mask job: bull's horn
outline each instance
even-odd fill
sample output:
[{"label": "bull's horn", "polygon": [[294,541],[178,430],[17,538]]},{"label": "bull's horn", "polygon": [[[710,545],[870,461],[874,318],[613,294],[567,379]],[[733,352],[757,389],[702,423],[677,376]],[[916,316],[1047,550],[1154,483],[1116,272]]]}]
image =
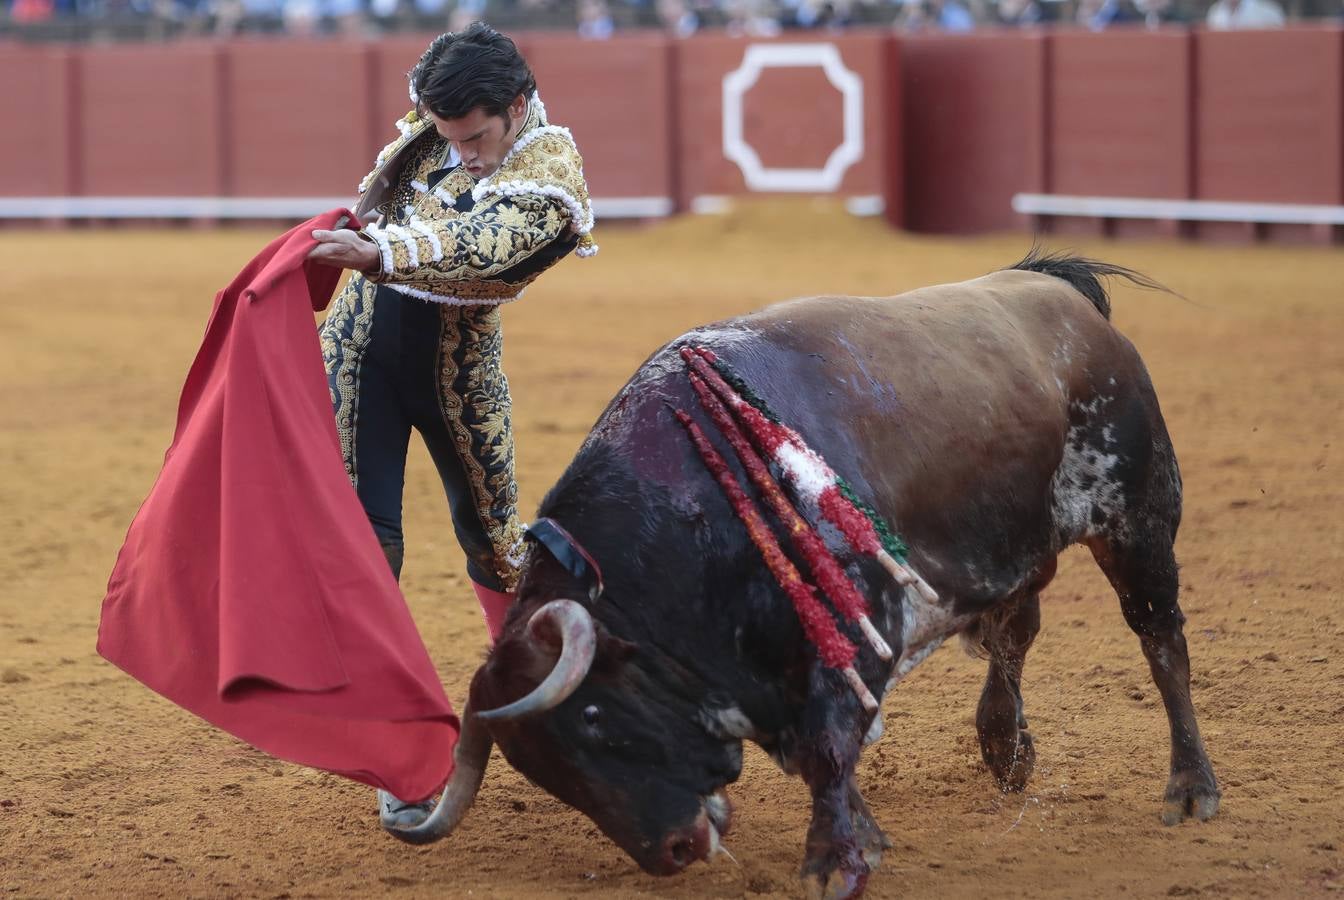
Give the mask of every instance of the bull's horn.
[{"label": "bull's horn", "polygon": [[422,823],[410,828],[385,827],[388,832],[401,840],[414,844],[427,844],[445,837],[455,829],[473,803],[481,785],[491,752],[492,740],[486,728],[476,721],[469,709],[464,709],[461,732],[454,753],[454,769],[449,781],[430,815]]},{"label": "bull's horn", "polygon": [[561,599],[548,602],[533,614],[527,626],[530,635],[535,636],[542,625],[549,622],[555,625],[561,637],[562,649],[558,660],[550,673],[532,692],[516,701],[500,708],[477,713],[477,718],[494,721],[508,721],[554,708],[571,695],[587,675],[595,656],[596,640],[594,625],[590,614],[582,605],[572,600]]}]

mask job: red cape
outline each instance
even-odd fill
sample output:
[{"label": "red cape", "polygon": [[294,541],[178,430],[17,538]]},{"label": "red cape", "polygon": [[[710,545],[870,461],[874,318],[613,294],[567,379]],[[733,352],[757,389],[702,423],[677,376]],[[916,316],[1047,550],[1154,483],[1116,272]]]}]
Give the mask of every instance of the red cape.
[{"label": "red cape", "polygon": [[330,229],[348,210],[334,210],[296,227],[269,244],[216,298],[212,317],[181,394],[175,434],[158,479],[133,521],[109,580],[98,637],[98,653],[163,696],[268,753],[382,788],[407,801],[431,795],[449,776],[459,724],[344,468],[312,312],[327,306],[342,270],[305,262],[314,228]]}]

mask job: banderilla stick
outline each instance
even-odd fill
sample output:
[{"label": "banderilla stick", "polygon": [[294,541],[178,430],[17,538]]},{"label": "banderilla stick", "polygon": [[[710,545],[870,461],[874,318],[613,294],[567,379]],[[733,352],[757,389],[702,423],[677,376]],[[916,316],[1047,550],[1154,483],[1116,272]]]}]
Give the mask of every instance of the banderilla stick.
[{"label": "banderilla stick", "polygon": [[816,532],[789,501],[772,475],[765,461],[747,439],[727,408],[711,391],[702,378],[694,370],[688,375],[703,408],[732,447],[750,478],[800,550],[817,583],[846,617],[857,624],[868,642],[883,661],[890,661],[893,655],[890,647],[870,621],[864,600]]},{"label": "banderilla stick", "polygon": [[[691,370],[700,376],[743,423],[754,444],[767,454],[774,455],[780,444],[789,444],[815,464],[828,485],[839,479],[820,455],[813,451],[793,429],[769,420],[753,406],[714,368],[717,358],[712,352],[702,348],[683,348],[680,354]],[[835,490],[835,503],[820,502],[823,515],[840,529],[855,550],[875,557],[899,585],[913,587],[924,601],[931,604],[939,601],[937,593],[912,568],[899,562],[883,549],[870,521]],[[796,490],[801,490],[796,474],[786,471]],[[848,514],[842,511],[839,506],[847,508]]]},{"label": "banderilla stick", "polygon": [[842,669],[844,675],[866,712],[875,716],[880,706],[853,667],[855,648],[838,630],[834,622],[814,594],[812,587],[805,582],[791,561],[785,556],[753,502],[740,485],[722,457],[709,442],[700,428],[684,410],[676,409],[675,415],[690,437],[703,462],[717,481],[777,581],[792,601],[807,638],[816,646],[824,664],[830,668]]}]

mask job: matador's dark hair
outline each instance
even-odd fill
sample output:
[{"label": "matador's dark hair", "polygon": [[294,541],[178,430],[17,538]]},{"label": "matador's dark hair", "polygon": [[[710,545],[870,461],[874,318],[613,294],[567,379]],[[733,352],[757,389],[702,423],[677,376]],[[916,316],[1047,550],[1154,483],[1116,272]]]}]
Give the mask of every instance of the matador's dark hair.
[{"label": "matador's dark hair", "polygon": [[478,107],[491,116],[503,116],[514,99],[521,95],[529,98],[537,86],[532,71],[511,39],[488,25],[478,22],[459,32],[445,33],[434,40],[408,75],[418,106],[446,119],[461,118]]}]

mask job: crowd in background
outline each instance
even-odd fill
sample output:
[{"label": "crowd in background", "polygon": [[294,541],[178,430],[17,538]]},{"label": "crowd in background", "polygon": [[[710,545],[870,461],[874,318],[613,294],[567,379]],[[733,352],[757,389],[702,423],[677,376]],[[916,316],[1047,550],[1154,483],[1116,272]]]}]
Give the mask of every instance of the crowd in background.
[{"label": "crowd in background", "polygon": [[368,36],[407,30],[432,31],[455,30],[481,18],[502,29],[576,29],[580,36],[600,41],[622,30],[653,27],[683,38],[710,29],[751,36],[767,36],[791,29],[840,29],[861,26],[956,32],[998,27],[1022,27],[1057,24],[1100,30],[1117,26],[1154,27],[1165,24],[1203,24],[1213,28],[1275,28],[1296,20],[1344,19],[1344,0],[0,0],[0,34],[30,39],[164,39],[181,36],[281,33],[302,36],[329,34]]}]

